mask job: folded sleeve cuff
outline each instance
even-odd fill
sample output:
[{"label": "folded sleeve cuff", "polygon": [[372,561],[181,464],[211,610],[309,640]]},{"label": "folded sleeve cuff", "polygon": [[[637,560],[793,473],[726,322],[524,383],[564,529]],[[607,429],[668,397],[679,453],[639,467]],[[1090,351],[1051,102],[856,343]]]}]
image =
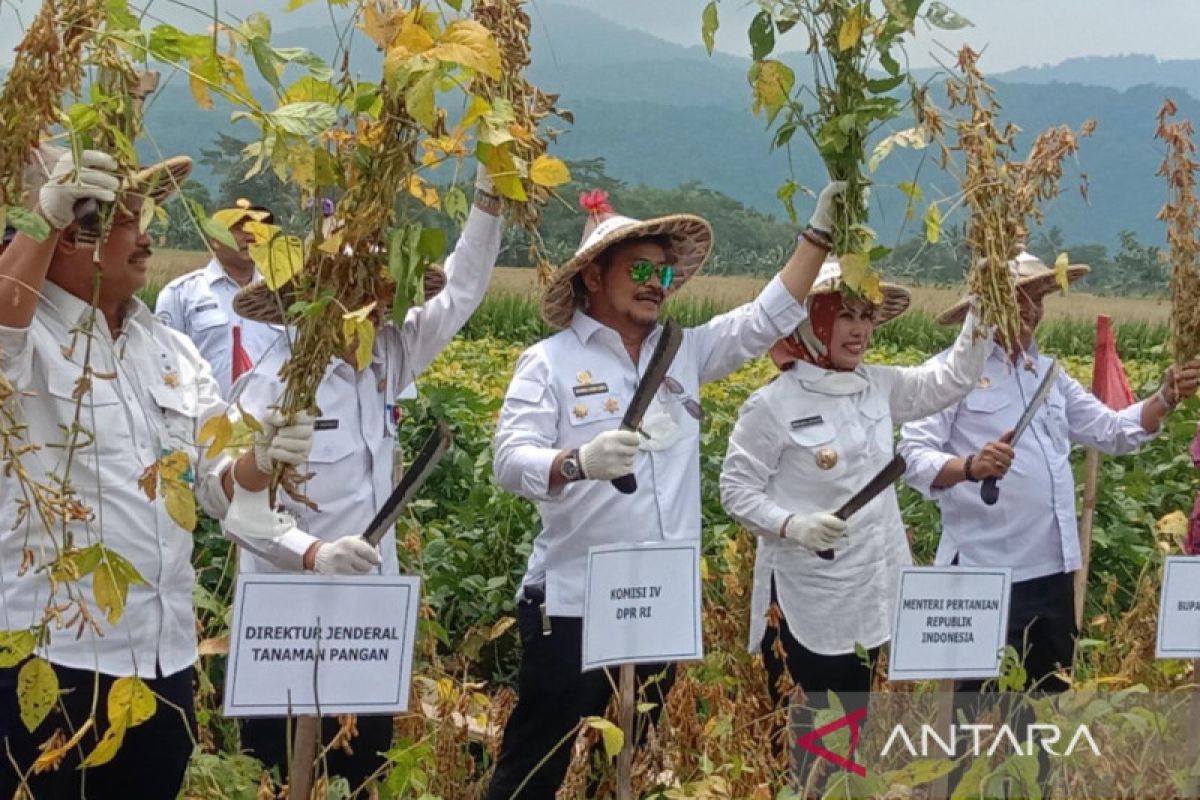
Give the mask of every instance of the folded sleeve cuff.
[{"label": "folded sleeve cuff", "polygon": [[781,337],[791,334],[795,329],[807,316],[805,303],[796,301],[777,274],[767,285],[759,295],[758,302],[764,313],[774,324]]},{"label": "folded sleeve cuff", "polygon": [[521,494],[534,501],[544,501],[552,499],[557,494],[550,491],[550,474],[553,463],[560,451],[550,448],[526,447],[520,455],[521,469]]}]

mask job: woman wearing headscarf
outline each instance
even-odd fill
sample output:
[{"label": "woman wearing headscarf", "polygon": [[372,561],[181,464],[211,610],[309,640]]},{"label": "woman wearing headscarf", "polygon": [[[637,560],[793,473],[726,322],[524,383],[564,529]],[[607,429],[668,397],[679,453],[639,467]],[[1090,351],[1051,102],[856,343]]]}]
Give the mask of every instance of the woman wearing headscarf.
[{"label": "woman wearing headscarf", "polygon": [[[943,409],[969,392],[981,378],[992,336],[976,332],[972,314],[945,359],[927,366],[906,368],[863,364],[874,330],[906,311],[911,299],[907,289],[884,282],[878,304],[843,292],[839,263],[827,261],[808,299],[808,315],[793,335],[779,341],[770,353],[782,374],[751,395],[742,408],[730,440],[719,483],[725,511],[758,536],[749,643],[752,652],[761,650],[772,700],[778,708],[785,701],[779,684],[785,668],[812,708],[823,704],[827,691],[838,693],[846,710],[865,705],[879,648],[888,640],[899,569],[912,559],[894,488],[888,488],[845,523],[831,514],[893,459],[893,426]],[[833,549],[833,559],[822,558],[818,552]]]}]

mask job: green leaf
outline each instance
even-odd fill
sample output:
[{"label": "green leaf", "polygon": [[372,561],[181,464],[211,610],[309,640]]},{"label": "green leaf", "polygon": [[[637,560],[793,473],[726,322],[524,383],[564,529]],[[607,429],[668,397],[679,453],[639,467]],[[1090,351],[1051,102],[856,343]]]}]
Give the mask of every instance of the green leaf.
[{"label": "green leaf", "polygon": [[585,726],[600,731],[606,754],[610,760],[614,759],[619,755],[625,744],[625,736],[623,730],[608,720],[598,716],[590,716],[584,719]]},{"label": "green leaf", "polygon": [[285,104],[274,111],[266,114],[265,118],[270,125],[283,132],[299,136],[312,136],[323,132],[334,126],[337,121],[337,109],[330,103],[307,101]]},{"label": "green leaf", "polygon": [[879,55],[880,64],[890,76],[900,76],[901,67],[899,63],[891,54],[889,50],[880,50]]},{"label": "green leaf", "polygon": [[703,10],[701,31],[704,44],[709,56],[712,53],[715,42],[715,34],[719,27],[719,21],[717,0],[710,0]]},{"label": "green leaf", "polygon": [[273,50],[265,39],[254,38],[249,41],[249,50],[260,73],[274,89],[279,90],[281,87],[278,63],[275,59]]},{"label": "green leaf", "polygon": [[867,89],[874,94],[885,94],[893,90],[902,84],[907,76],[904,75],[894,75],[896,76],[880,79],[872,79],[867,81]]},{"label": "green leaf", "polygon": [[93,129],[100,121],[100,114],[93,106],[81,103],[74,103],[67,112],[69,130],[76,135],[81,135]]},{"label": "green leaf", "polygon": [[464,223],[468,215],[469,209],[469,204],[465,192],[460,188],[456,186],[448,190],[442,197],[443,207],[447,214],[453,219],[460,224]]},{"label": "green leaf", "polygon": [[972,22],[951,9],[943,2],[931,2],[925,14],[926,20],[935,27],[945,30],[955,30],[973,26]]},{"label": "green leaf", "polygon": [[32,654],[36,645],[36,638],[32,630],[8,630],[0,631],[0,668],[10,668],[18,665]]},{"label": "green leaf", "polygon": [[227,226],[205,215],[201,208],[197,220],[202,233],[207,238],[235,250],[239,249],[238,243]]},{"label": "green leaf", "polygon": [[34,658],[25,663],[18,673],[17,680],[17,692],[21,718],[28,731],[34,732],[49,713],[58,697],[59,687],[58,677],[53,668],[48,662],[40,658]]},{"label": "green leaf", "polygon": [[777,189],[776,196],[784,206],[792,224],[797,224],[797,215],[794,203],[794,196],[801,186],[795,180],[788,180]]},{"label": "green leaf", "polygon": [[417,246],[417,250],[423,260],[427,262],[432,262],[441,258],[445,253],[448,243],[445,232],[437,228],[424,228],[421,232]]},{"label": "green leaf", "polygon": [[753,19],[749,28],[749,39],[752,50],[752,59],[759,62],[771,53],[775,45],[775,35],[773,22],[770,13],[766,11],[760,11]]},{"label": "green leaf", "polygon": [[9,206],[6,210],[6,223],[19,232],[39,242],[43,242],[49,237],[51,230],[49,223],[41,215],[22,206]]}]

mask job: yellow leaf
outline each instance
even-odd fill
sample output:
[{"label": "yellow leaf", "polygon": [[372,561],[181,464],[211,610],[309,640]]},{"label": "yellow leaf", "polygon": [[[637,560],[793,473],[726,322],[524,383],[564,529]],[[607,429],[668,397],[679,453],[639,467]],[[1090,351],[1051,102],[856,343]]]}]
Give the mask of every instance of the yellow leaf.
[{"label": "yellow leaf", "polygon": [[59,746],[47,749],[38,756],[33,765],[32,770],[34,774],[40,774],[49,770],[57,769],[63,759],[94,726],[94,718],[89,717],[74,733],[71,737]]},{"label": "yellow leaf", "polygon": [[25,663],[18,673],[17,684],[17,692],[21,718],[28,731],[33,732],[42,722],[53,707],[59,692],[59,684],[57,676],[52,666],[42,658],[33,658]]},{"label": "yellow leaf", "polygon": [[926,238],[928,243],[933,244],[937,244],[940,239],[940,235],[942,226],[942,217],[939,209],[936,204],[931,203],[928,208],[924,216],[924,222],[926,230]]},{"label": "yellow leaf", "polygon": [[198,436],[198,442],[202,445],[207,444],[206,458],[215,459],[228,445],[233,435],[232,421],[223,413],[218,413],[211,417],[201,426]]},{"label": "yellow leaf", "polygon": [[1187,516],[1182,511],[1175,511],[1165,515],[1157,521],[1155,526],[1158,533],[1163,537],[1181,541],[1187,534],[1189,523]]},{"label": "yellow leaf", "polygon": [[373,2],[364,3],[364,11],[363,22],[359,27],[373,40],[378,47],[385,50],[390,47],[404,21],[405,16],[396,12],[381,12],[377,4]]},{"label": "yellow leaf", "polygon": [[415,55],[424,53],[434,46],[435,42],[429,31],[412,19],[412,15],[410,14],[405,17],[399,31],[390,43],[390,49],[401,48]]},{"label": "yellow leaf", "polygon": [[486,637],[488,641],[492,641],[500,637],[516,623],[516,619],[510,616],[506,616],[494,623]]},{"label": "yellow leaf", "polygon": [[249,254],[263,276],[264,281],[271,290],[276,290],[290,281],[301,271],[304,260],[304,246],[302,240],[297,237],[283,234],[280,228],[262,223],[249,222],[242,227],[256,237],[255,243],[250,246]]},{"label": "yellow leaf", "polygon": [[138,485],[149,501],[153,502],[156,498],[157,494],[158,472],[158,464],[156,463],[147,467],[138,481]]},{"label": "yellow leaf", "polygon": [[844,255],[839,259],[841,268],[843,282],[846,286],[855,291],[860,291],[870,271],[870,265],[869,256],[864,253],[853,253]]},{"label": "yellow leaf", "polygon": [[872,303],[876,305],[881,305],[884,300],[884,295],[882,287],[882,279],[878,271],[871,269],[862,282],[860,290],[864,297]]},{"label": "yellow leaf", "polygon": [[460,124],[464,128],[471,126],[480,119],[493,111],[493,106],[486,98],[474,94],[467,112]]},{"label": "yellow leaf", "polygon": [[419,200],[428,207],[437,207],[440,201],[436,188],[426,183],[426,181],[417,175],[411,175],[409,181],[408,190],[411,195]]},{"label": "yellow leaf", "polygon": [[353,364],[359,372],[366,368],[371,362],[375,332],[375,328],[369,317],[376,304],[372,303],[353,312],[349,312],[343,315],[343,343],[347,349],[353,348]]},{"label": "yellow leaf", "polygon": [[117,678],[113,683],[109,692],[107,703],[107,712],[110,725],[120,724],[120,721],[127,721],[127,727],[134,727],[151,718],[156,712],[157,702],[153,691],[138,676]]},{"label": "yellow leaf", "polygon": [[102,560],[96,569],[92,577],[94,599],[99,610],[105,614],[109,624],[115,624],[122,617],[128,590],[128,581],[114,570],[107,560]]},{"label": "yellow leaf", "polygon": [[324,239],[318,247],[318,251],[326,254],[335,255],[342,250],[342,246],[344,241],[344,230],[339,230],[334,232],[329,236]]},{"label": "yellow leaf", "polygon": [[452,22],[446,29],[437,45],[425,53],[428,57],[445,62],[455,63],[473,69],[486,75],[494,80],[498,80],[500,76],[501,58],[498,46],[490,31],[477,21],[463,19]]},{"label": "yellow leaf", "polygon": [[186,454],[179,450],[175,450],[161,457],[158,462],[160,478],[164,480],[172,480],[181,481],[190,468],[190,463]]},{"label": "yellow leaf", "polygon": [[477,146],[477,158],[484,163],[492,179],[497,191],[501,196],[521,202],[526,202],[528,198],[516,167],[516,163],[507,145],[499,147],[481,143]]},{"label": "yellow leaf", "polygon": [[1063,252],[1058,255],[1055,262],[1055,268],[1056,282],[1063,292],[1067,291],[1069,287],[1068,269],[1069,265],[1069,257],[1067,253]]},{"label": "yellow leaf", "polygon": [[180,527],[189,532],[193,532],[198,522],[195,497],[189,486],[181,481],[163,478],[162,489],[166,509],[168,514]]},{"label": "yellow leaf", "polygon": [[149,197],[144,199],[139,216],[139,232],[145,233],[154,219],[156,211],[158,207],[153,198]]},{"label": "yellow leaf", "polygon": [[856,7],[843,22],[838,34],[838,48],[843,51],[854,47],[860,41],[866,22],[860,11]]},{"label": "yellow leaf", "polygon": [[584,721],[587,727],[600,731],[606,754],[610,759],[614,759],[623,749],[625,738],[623,730],[608,720],[598,716],[589,716]]},{"label": "yellow leaf", "polygon": [[203,110],[210,110],[214,107],[214,103],[210,96],[207,82],[197,73],[193,71],[190,75],[189,80],[189,86],[196,104]]},{"label": "yellow leaf", "polygon": [[530,166],[529,175],[532,182],[537,185],[547,187],[553,187],[569,183],[571,176],[566,164],[560,159],[543,154],[537,157]]},{"label": "yellow leaf", "polygon": [[769,121],[773,120],[789,99],[795,80],[794,72],[786,65],[781,62],[773,60],[763,60],[752,65],[749,75],[754,99],[752,110],[753,114],[765,113]]},{"label": "yellow leaf", "polygon": [[265,432],[260,422],[237,401],[236,406],[239,412],[241,421],[250,432],[261,434]]},{"label": "yellow leaf", "polygon": [[81,767],[96,767],[107,763],[113,759],[123,743],[123,739],[126,729],[125,725],[118,725],[110,722],[110,726],[100,741],[82,762]]},{"label": "yellow leaf", "polygon": [[0,668],[8,668],[15,667],[31,655],[36,645],[36,637],[32,631],[26,630],[8,630],[0,631]]}]

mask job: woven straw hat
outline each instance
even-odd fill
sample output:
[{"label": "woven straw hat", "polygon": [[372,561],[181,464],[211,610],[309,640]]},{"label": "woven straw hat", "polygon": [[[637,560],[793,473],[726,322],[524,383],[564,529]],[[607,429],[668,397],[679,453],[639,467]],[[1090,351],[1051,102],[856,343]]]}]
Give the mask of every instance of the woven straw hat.
[{"label": "woven straw hat", "polygon": [[[897,284],[885,282],[879,284],[884,296],[883,302],[877,306],[878,311],[875,320],[875,326],[884,324],[899,316],[907,310],[911,302],[911,294],[907,289]],[[842,273],[839,261],[831,258],[824,262],[814,282],[813,288],[808,292],[808,297],[832,293],[841,291],[842,281]]]},{"label": "woven straw hat", "polygon": [[212,214],[212,219],[227,228],[231,229],[236,225],[246,220],[258,222],[270,222],[274,215],[268,210],[261,207],[254,207],[248,199],[239,198],[232,207],[218,210]]},{"label": "woven straw hat", "polygon": [[705,219],[689,214],[676,214],[643,221],[615,214],[603,192],[592,192],[581,197],[581,203],[590,213],[584,228],[580,245],[573,257],[557,269],[543,294],[541,305],[542,317],[555,328],[568,328],[582,298],[577,298],[573,278],[584,268],[609,248],[621,242],[645,237],[666,236],[670,239],[675,270],[673,282],[664,295],[670,296],[699,271],[711,252],[713,241],[712,227]]},{"label": "woven straw hat", "polygon": [[[1054,268],[1048,266],[1037,257],[1023,250],[1015,259],[1009,262],[1009,268],[1014,277],[1016,287],[1030,289],[1036,294],[1043,295],[1058,288],[1057,274]],[[943,325],[959,324],[965,319],[968,308],[968,300],[964,298],[938,315],[937,322]],[[1090,272],[1090,267],[1083,264],[1070,264],[1066,271],[1068,283],[1072,283]]]},{"label": "woven straw hat", "polygon": [[[193,162],[189,156],[177,155],[140,170],[125,179],[121,192],[142,195],[160,205],[182,186],[191,173]],[[30,203],[36,203],[39,191],[60,159],[69,150],[50,143],[44,143],[35,149],[23,173],[23,184]]]}]

